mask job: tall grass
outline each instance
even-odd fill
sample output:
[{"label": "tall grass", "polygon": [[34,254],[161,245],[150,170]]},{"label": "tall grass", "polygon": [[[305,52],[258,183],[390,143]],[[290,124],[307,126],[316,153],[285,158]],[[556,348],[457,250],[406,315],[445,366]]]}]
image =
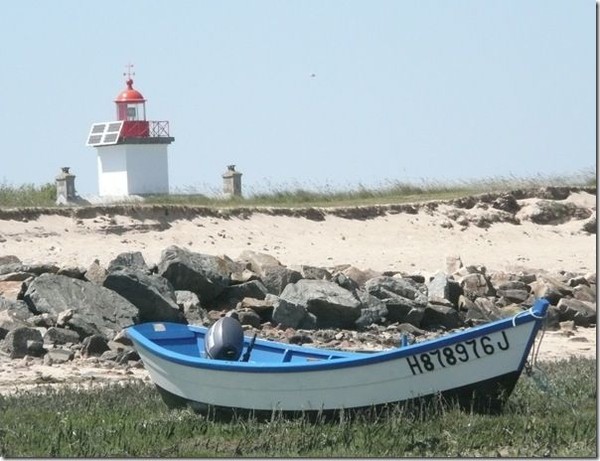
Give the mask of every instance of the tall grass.
[{"label": "tall grass", "polygon": [[[443,181],[422,180],[418,182],[412,182],[397,180],[388,180],[376,186],[368,187],[362,184],[351,185],[336,188],[329,185],[291,183],[287,184],[275,184],[267,181],[260,189],[248,187],[243,197],[228,198],[213,189],[210,193],[201,193],[192,187],[179,189],[170,194],[144,196],[144,203],[153,204],[162,204],[229,207],[240,206],[283,206],[287,207],[310,206],[345,206],[402,203],[429,200],[443,200],[490,192],[501,192],[522,189],[568,186],[575,187],[596,187],[596,169],[587,169],[577,173],[560,176],[537,175],[532,177],[502,176],[479,179]],[[31,206],[54,206],[55,196],[54,186],[50,184],[41,186],[25,185],[17,187],[4,184],[0,186],[0,207]]]},{"label": "tall grass", "polygon": [[[25,392],[0,398],[0,456],[11,457],[236,457],[240,456],[255,457],[419,457],[444,456],[459,457],[524,456],[596,457],[597,453],[596,361],[587,359],[573,359],[554,363],[542,363],[537,380],[523,375],[502,414],[483,415],[440,404],[426,407],[418,411],[395,407],[386,413],[368,413],[352,418],[342,415],[333,420],[290,419],[275,415],[266,421],[245,417],[224,421],[198,415],[189,410],[167,410],[153,387],[141,384],[114,386],[99,390],[57,390],[45,393]],[[539,386],[539,377],[545,378]]]},{"label": "tall grass", "polygon": [[26,184],[19,186],[14,186],[4,183],[0,184],[0,206],[7,207],[26,207],[39,206],[46,207],[55,205],[56,197],[56,186],[50,183],[42,185]]}]

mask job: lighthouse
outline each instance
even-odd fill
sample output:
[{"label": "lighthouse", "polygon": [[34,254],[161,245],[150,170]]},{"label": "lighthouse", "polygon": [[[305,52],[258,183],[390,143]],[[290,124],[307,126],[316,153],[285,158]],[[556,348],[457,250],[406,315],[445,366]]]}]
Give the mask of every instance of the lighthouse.
[{"label": "lighthouse", "polygon": [[119,93],[115,100],[116,108],[116,120],[107,122],[93,123],[85,145],[96,148],[97,154],[98,183],[100,197],[114,197],[134,195],[165,194],[169,193],[168,168],[168,147],[175,139],[169,135],[169,121],[150,121],[146,119],[146,99],[138,90],[134,89],[131,69],[132,65],[128,65],[126,88]]}]

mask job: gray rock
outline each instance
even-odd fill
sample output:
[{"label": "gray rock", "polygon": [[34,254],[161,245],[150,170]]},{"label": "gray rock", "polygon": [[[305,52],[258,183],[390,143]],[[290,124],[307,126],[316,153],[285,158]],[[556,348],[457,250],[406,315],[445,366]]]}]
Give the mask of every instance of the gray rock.
[{"label": "gray rock", "polygon": [[67,349],[57,348],[55,349],[49,349],[44,357],[44,364],[48,365],[65,363],[74,360],[74,352]]},{"label": "gray rock", "polygon": [[158,266],[158,274],[168,280],[176,290],[188,290],[197,294],[203,305],[207,305],[217,297],[230,283],[230,272],[227,262],[223,259],[215,256],[193,252],[173,245],[163,250]]},{"label": "gray rock", "polygon": [[309,312],[315,315],[317,319],[317,327],[322,328],[351,328],[356,320],[360,317],[362,304],[355,296],[335,283],[323,280],[313,280],[301,279],[297,283],[287,285],[279,298],[293,304],[302,306]]},{"label": "gray rock", "polygon": [[197,324],[206,325],[210,322],[206,310],[202,307],[198,296],[193,292],[185,290],[175,290],[176,303],[179,307],[179,309],[184,315],[188,323],[193,324]]},{"label": "gray rock", "polygon": [[573,295],[572,287],[570,287],[564,282],[555,277],[548,275],[538,275],[537,279],[530,284],[531,291],[536,298],[546,298],[552,305],[557,305],[560,299],[564,297],[569,297]]},{"label": "gray rock", "polygon": [[69,277],[84,280],[85,278],[86,269],[80,267],[74,266],[61,266],[56,273],[59,275],[63,275]]},{"label": "gray rock", "polygon": [[355,324],[358,329],[364,329],[373,324],[382,324],[386,322],[388,314],[388,309],[384,302],[378,298],[362,290],[357,290],[356,294],[362,304],[360,317],[355,322]]},{"label": "gray rock", "polygon": [[292,284],[298,282],[301,278],[301,274],[298,272],[279,265],[274,265],[270,266],[264,266],[260,274],[261,280],[269,293],[276,295],[280,295],[288,284]]},{"label": "gray rock", "polygon": [[585,232],[592,234],[596,234],[597,232],[597,220],[595,212],[588,220],[586,220],[582,226],[582,230]]},{"label": "gray rock", "polygon": [[66,326],[78,332],[82,338],[91,334],[101,334],[107,337],[112,337],[118,331],[136,322],[138,313],[138,309],[128,301],[116,293],[106,288],[98,286],[93,283],[52,274],[43,274],[32,281],[25,294],[24,299],[30,310],[37,314],[47,313],[58,316],[65,311],[71,311],[69,318],[62,326]]},{"label": "gray rock", "polygon": [[108,273],[125,269],[138,271],[149,274],[150,270],[141,252],[137,251],[131,252],[123,252],[116,256],[109,264],[107,269]]},{"label": "gray rock", "polygon": [[105,279],[107,275],[107,271],[102,267],[100,265],[98,260],[96,259],[90,266],[85,273],[84,276],[85,279],[98,285],[103,285]]},{"label": "gray rock", "polygon": [[463,302],[463,304],[466,308],[465,320],[474,323],[485,323],[503,318],[505,316],[501,310],[497,307],[492,299],[483,297],[479,297],[473,302],[466,298]]},{"label": "gray rock", "polygon": [[185,323],[185,318],[176,302],[176,297],[172,286],[166,279],[154,274],[149,275],[144,272],[133,269],[121,269],[109,273],[104,282],[104,286],[118,294],[137,307],[139,313],[138,318],[141,323],[147,322],[162,321]]},{"label": "gray rock", "polygon": [[26,357],[26,355],[39,356],[43,355],[44,352],[43,345],[42,335],[40,331],[34,328],[26,327],[19,327],[10,331],[9,331],[1,345],[3,351],[7,352],[11,359]]},{"label": "gray rock", "polygon": [[341,272],[337,272],[332,276],[331,281],[337,284],[343,288],[349,291],[353,292],[359,288],[359,285],[352,279]]},{"label": "gray rock", "polygon": [[523,289],[501,289],[496,291],[496,295],[500,297],[504,298],[510,303],[518,303],[516,304],[524,303],[529,297],[529,290]]},{"label": "gray rock", "polygon": [[310,330],[315,330],[317,327],[317,317],[313,314],[309,312],[307,312],[306,316],[301,320],[298,327],[299,329]]},{"label": "gray rock", "polygon": [[244,250],[240,255],[237,260],[240,262],[249,264],[249,269],[258,274],[261,274],[266,267],[273,266],[281,266],[281,263],[274,257],[268,254],[257,252],[250,250]]},{"label": "gray rock", "polygon": [[495,294],[490,282],[484,274],[480,273],[471,273],[464,276],[460,279],[460,285],[463,291],[464,295],[471,299],[475,299],[479,297],[493,296]]},{"label": "gray rock", "polygon": [[0,256],[0,266],[6,265],[9,264],[17,264],[21,263],[21,261],[17,256],[13,255],[3,255],[5,256]]},{"label": "gray rock", "polygon": [[516,215],[517,219],[524,220],[528,220],[536,224],[547,225],[554,225],[563,224],[574,218],[577,219],[586,219],[593,215],[589,209],[579,207],[573,203],[569,202],[564,202],[553,200],[540,200],[531,204],[524,206]]},{"label": "gray rock", "polygon": [[581,301],[595,302],[597,297],[597,293],[595,287],[590,286],[581,284],[573,288],[573,297]]},{"label": "gray rock", "polygon": [[366,291],[380,299],[385,299],[397,296],[413,301],[417,306],[424,307],[427,305],[427,289],[424,285],[420,285],[410,278],[402,278],[387,276],[378,276],[367,281],[364,286]]},{"label": "gray rock", "polygon": [[11,301],[0,297],[0,340],[6,337],[9,332],[19,327],[23,327],[28,326],[28,321],[33,315],[27,306],[23,301]]},{"label": "gray rock", "polygon": [[108,342],[106,338],[100,335],[92,335],[87,337],[83,340],[81,352],[83,356],[87,357],[92,356],[101,356],[105,351],[109,350]]},{"label": "gray rock", "polygon": [[429,304],[424,310],[424,313],[421,322],[421,327],[427,329],[436,329],[441,327],[447,330],[458,328],[464,325],[458,311],[454,308],[440,305]]},{"label": "gray rock", "polygon": [[57,327],[51,327],[43,334],[43,342],[46,344],[57,344],[78,343],[80,340],[79,334],[76,332],[68,329]]},{"label": "gray rock", "polygon": [[576,326],[588,327],[592,324],[595,324],[597,319],[597,313],[596,304],[578,300],[571,298],[562,298],[558,303],[557,307],[559,310],[559,321],[564,321],[573,320]]},{"label": "gray rock", "polygon": [[254,310],[250,309],[241,309],[236,311],[238,315],[238,319],[242,325],[249,325],[255,328],[260,328],[261,324],[261,318]]},{"label": "gray rock", "polygon": [[366,270],[362,270],[352,266],[342,269],[341,273],[347,277],[355,282],[357,286],[362,288],[368,280],[382,275],[380,272],[374,271],[370,269]]},{"label": "gray rock", "polygon": [[291,302],[281,298],[278,298],[274,303],[273,308],[272,319],[274,323],[279,325],[283,328],[298,328],[298,327],[307,314],[307,310],[304,306]]},{"label": "gray rock", "polygon": [[9,263],[10,264],[0,265],[0,275],[12,273],[23,273],[32,274],[38,276],[43,274],[48,273],[56,274],[59,269],[56,265],[48,264],[35,264]]},{"label": "gray rock", "polygon": [[319,280],[332,280],[332,274],[327,270],[323,268],[312,266],[305,265],[301,265],[298,271],[301,274],[302,278],[308,279]]},{"label": "gray rock", "polygon": [[252,280],[247,282],[236,285],[232,285],[225,288],[223,292],[221,293],[220,298],[225,299],[243,300],[245,297],[263,300],[268,293],[268,291],[264,284],[259,280]]}]

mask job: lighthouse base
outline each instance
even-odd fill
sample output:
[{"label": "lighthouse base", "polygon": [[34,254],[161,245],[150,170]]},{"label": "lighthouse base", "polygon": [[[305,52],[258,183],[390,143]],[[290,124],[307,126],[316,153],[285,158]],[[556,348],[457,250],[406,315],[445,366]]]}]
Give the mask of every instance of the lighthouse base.
[{"label": "lighthouse base", "polygon": [[168,173],[168,161],[167,144],[136,144],[128,143],[97,147],[98,177],[99,193],[100,197],[159,194],[168,194],[169,190]]}]

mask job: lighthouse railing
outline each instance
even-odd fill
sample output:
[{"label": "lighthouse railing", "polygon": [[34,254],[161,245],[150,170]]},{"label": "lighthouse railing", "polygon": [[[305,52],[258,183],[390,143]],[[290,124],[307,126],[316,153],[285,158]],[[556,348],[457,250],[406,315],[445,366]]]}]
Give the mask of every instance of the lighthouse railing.
[{"label": "lighthouse railing", "polygon": [[149,133],[150,137],[169,137],[169,121],[149,121]]}]

